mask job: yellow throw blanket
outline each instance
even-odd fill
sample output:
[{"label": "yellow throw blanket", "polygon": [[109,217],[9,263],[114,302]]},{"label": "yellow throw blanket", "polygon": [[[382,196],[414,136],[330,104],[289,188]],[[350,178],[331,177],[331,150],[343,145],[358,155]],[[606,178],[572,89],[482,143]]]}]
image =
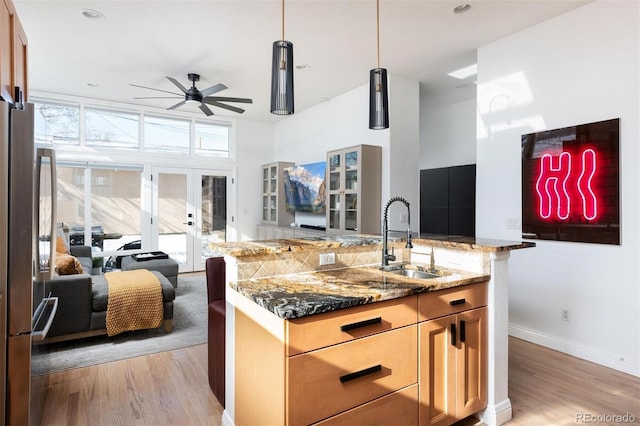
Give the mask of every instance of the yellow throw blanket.
[{"label": "yellow throw blanket", "polygon": [[160,282],[156,276],[145,269],[106,273],[105,277],[108,283],[108,300],[106,318],[107,335],[112,336],[126,331],[161,327],[163,319],[163,309],[162,290]]}]

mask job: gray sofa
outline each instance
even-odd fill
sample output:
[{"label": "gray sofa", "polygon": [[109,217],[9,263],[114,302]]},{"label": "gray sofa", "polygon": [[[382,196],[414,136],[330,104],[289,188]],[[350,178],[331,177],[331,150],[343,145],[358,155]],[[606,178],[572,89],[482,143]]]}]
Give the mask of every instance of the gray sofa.
[{"label": "gray sofa", "polygon": [[[43,343],[67,340],[97,335],[106,334],[106,315],[108,295],[108,286],[104,275],[90,275],[92,268],[91,248],[87,246],[70,246],[70,254],[76,257],[82,265],[85,273],[74,275],[57,275],[51,280],[45,282],[44,289],[45,293],[58,297],[58,309],[46,339]],[[171,282],[159,272],[151,271],[157,276],[161,283],[164,306],[164,327],[167,332],[172,332],[173,302],[175,298],[175,289]]]}]

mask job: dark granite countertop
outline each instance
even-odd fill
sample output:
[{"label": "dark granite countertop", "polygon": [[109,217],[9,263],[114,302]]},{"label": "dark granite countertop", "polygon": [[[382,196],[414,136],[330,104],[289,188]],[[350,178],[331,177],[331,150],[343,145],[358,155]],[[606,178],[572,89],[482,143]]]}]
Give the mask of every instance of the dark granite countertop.
[{"label": "dark granite countertop", "polygon": [[[281,318],[292,319],[335,310],[437,290],[489,280],[489,276],[471,272],[439,269],[435,271],[441,276],[429,279],[414,279],[383,271],[375,267],[355,267],[342,269],[276,276],[268,278],[244,280],[230,283],[231,288]],[[423,269],[411,265],[406,268]]]},{"label": "dark granite countertop", "polygon": [[[335,235],[327,234],[322,235],[288,239],[263,240],[220,243],[210,243],[209,247],[215,252],[222,255],[230,255],[236,257],[291,252],[347,247],[382,245],[382,237],[377,235]],[[529,242],[496,240],[480,238],[433,235],[423,234],[413,240],[415,244],[419,244],[468,250],[487,251],[505,251],[530,247],[535,247],[535,243]],[[388,241],[392,243],[404,241],[403,239],[389,237]]]}]

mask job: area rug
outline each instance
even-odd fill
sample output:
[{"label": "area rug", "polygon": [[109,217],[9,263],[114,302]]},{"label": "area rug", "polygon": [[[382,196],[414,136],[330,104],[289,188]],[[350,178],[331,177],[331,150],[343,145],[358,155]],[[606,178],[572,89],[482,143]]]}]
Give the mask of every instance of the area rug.
[{"label": "area rug", "polygon": [[32,374],[39,375],[114,361],[205,343],[207,339],[207,299],[205,274],[197,274],[179,275],[174,304],[173,331],[167,334],[163,328],[123,333],[113,337],[101,336],[36,346],[32,354]]}]

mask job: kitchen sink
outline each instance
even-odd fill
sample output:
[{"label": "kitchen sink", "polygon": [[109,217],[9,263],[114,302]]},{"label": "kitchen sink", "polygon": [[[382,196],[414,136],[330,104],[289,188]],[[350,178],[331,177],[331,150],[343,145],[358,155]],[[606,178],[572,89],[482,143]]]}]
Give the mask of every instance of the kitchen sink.
[{"label": "kitchen sink", "polygon": [[401,269],[397,270],[389,271],[389,272],[396,274],[405,276],[409,278],[416,279],[426,279],[435,278],[439,277],[439,275],[426,272],[417,270],[409,269]]}]

